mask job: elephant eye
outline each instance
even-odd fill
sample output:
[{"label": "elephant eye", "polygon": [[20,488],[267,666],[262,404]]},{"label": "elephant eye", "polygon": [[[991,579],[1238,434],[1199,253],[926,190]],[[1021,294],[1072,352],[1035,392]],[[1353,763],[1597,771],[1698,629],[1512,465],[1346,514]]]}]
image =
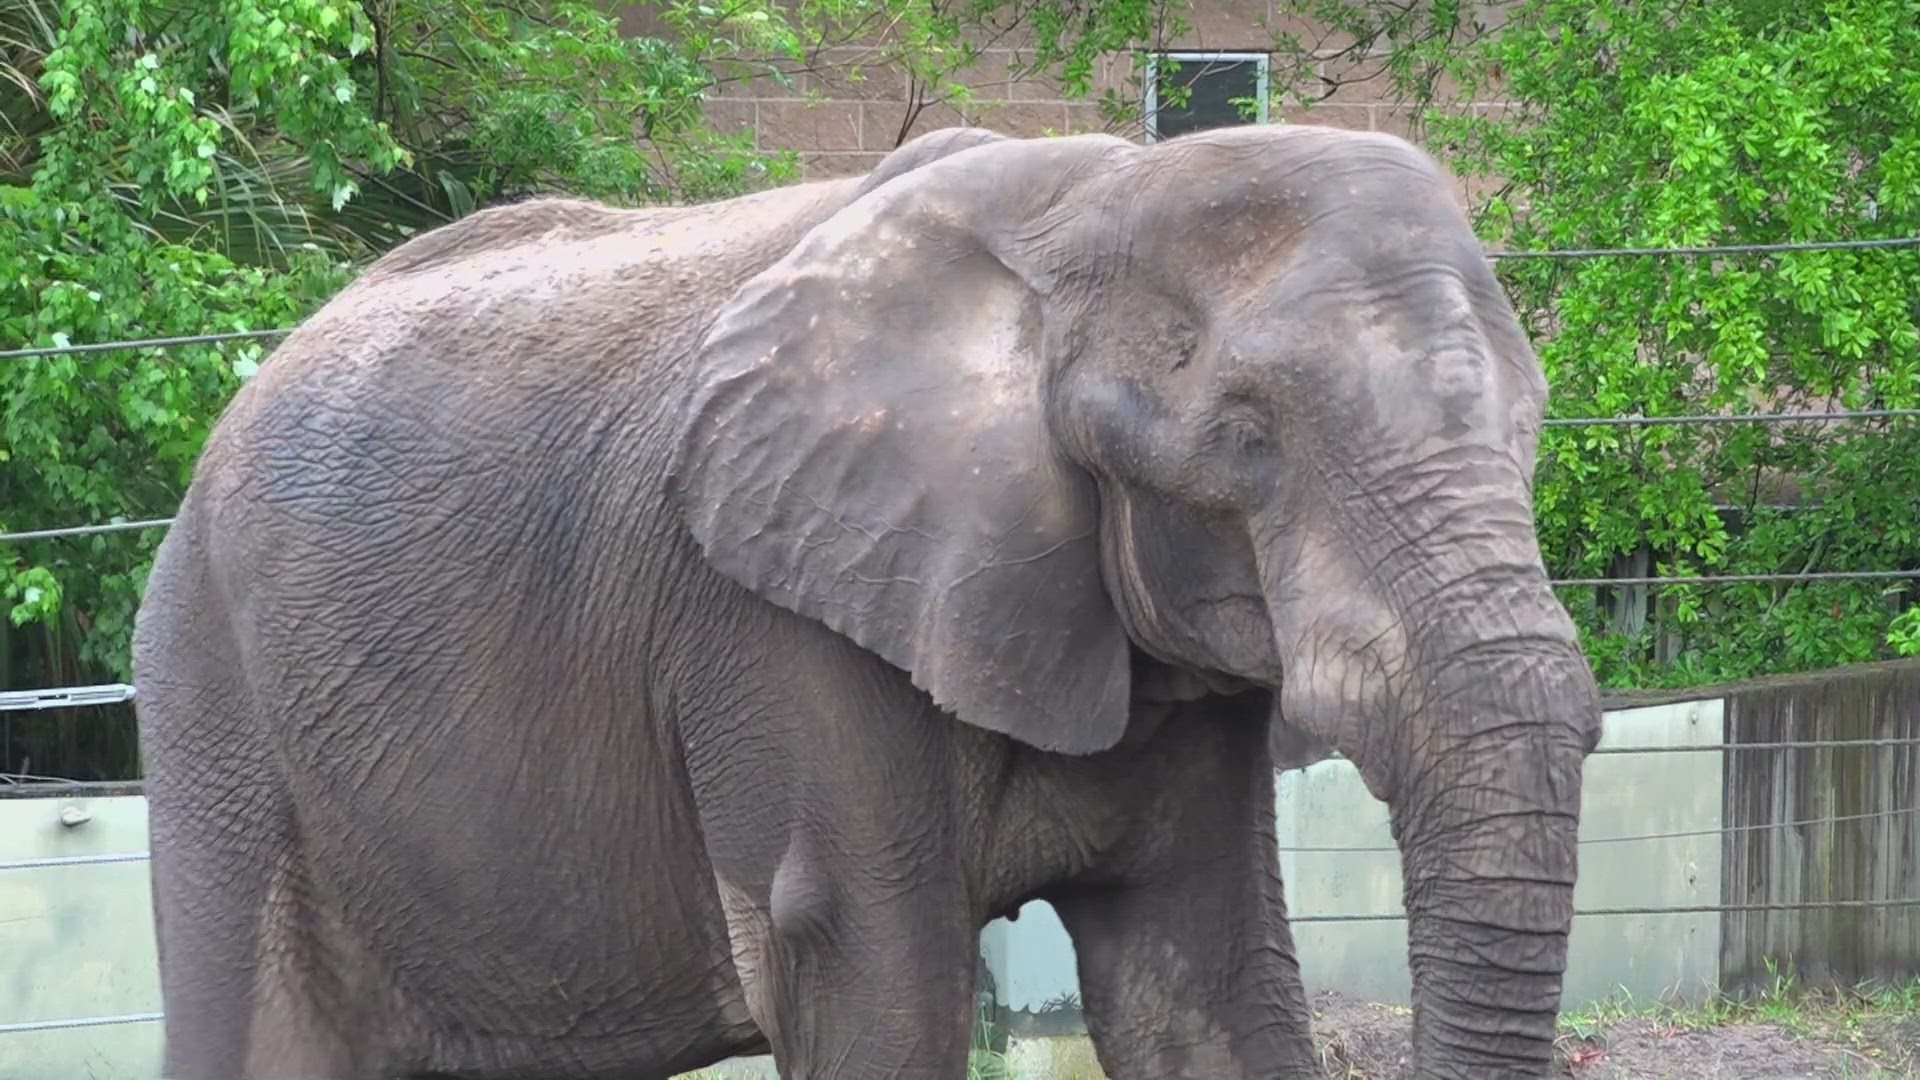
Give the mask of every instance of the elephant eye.
[{"label": "elephant eye", "polygon": [[1226,428],[1236,447],[1243,451],[1255,451],[1264,450],[1268,445],[1268,438],[1264,425],[1248,415],[1227,418]]},{"label": "elephant eye", "polygon": [[1241,454],[1263,452],[1270,446],[1273,423],[1271,412],[1259,395],[1239,386],[1227,386],[1213,401],[1217,426],[1213,437],[1223,441],[1223,446],[1231,446],[1233,452]]}]

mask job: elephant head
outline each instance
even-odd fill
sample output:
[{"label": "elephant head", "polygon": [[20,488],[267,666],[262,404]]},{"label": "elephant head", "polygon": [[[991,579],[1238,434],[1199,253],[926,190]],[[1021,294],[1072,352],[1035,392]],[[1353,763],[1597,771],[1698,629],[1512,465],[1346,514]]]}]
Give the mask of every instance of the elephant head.
[{"label": "elephant head", "polygon": [[1265,686],[1277,701],[1276,741],[1337,747],[1388,805],[1403,854],[1416,1004],[1416,1056],[1424,1070],[1446,1075],[1537,1074],[1550,1054],[1571,915],[1581,768],[1600,725],[1596,686],[1538,554],[1530,499],[1546,390],[1543,372],[1437,165],[1393,136],[1286,126],[1223,129],[1145,147],[1102,136],[984,143],[875,184],[732,298],[708,335],[675,469],[675,491],[695,537],[716,567],[774,602],[829,625],[896,665],[958,719],[1061,754],[1098,754],[1122,738],[1140,666],[1154,662],[1218,688]]}]

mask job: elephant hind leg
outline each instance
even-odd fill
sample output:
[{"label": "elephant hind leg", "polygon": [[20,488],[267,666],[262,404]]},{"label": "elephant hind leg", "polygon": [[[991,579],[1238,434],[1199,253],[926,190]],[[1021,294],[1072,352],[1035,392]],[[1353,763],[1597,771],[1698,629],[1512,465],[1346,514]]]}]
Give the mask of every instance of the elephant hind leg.
[{"label": "elephant hind leg", "polygon": [[[164,1014],[163,1080],[342,1080],[377,1075],[363,1058],[367,1029],[351,1027],[342,992],[323,959],[290,811],[276,780],[261,768],[269,757],[249,753],[239,725],[218,727],[235,738],[191,739],[192,753],[167,723],[148,723],[147,755],[154,909]],[[178,716],[166,692],[154,692],[143,707],[150,718]],[[201,697],[198,722],[205,725],[210,717]]]},{"label": "elephant hind leg", "polygon": [[275,867],[268,876],[259,911],[257,963],[252,991],[245,1077],[329,1080],[384,1075],[374,1057],[383,1046],[377,1016],[364,996],[355,994],[339,975],[338,955],[320,941],[321,926],[297,863],[290,867]]}]

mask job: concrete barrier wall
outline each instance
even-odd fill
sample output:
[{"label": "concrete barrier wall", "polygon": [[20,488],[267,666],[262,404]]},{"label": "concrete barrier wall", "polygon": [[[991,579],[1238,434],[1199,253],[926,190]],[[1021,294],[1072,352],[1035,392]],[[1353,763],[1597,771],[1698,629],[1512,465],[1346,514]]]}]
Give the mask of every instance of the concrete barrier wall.
[{"label": "concrete barrier wall", "polygon": [[[150,1020],[20,1033],[5,1032],[7,1025],[158,1014],[160,1007],[147,866],[142,860],[0,870],[0,1080],[154,1080],[159,1070],[160,1025]],[[148,843],[146,799],[136,794],[102,797],[0,799],[0,863],[145,852]]]},{"label": "concrete barrier wall", "polygon": [[[1585,765],[1577,909],[1716,906],[1721,894],[1723,769],[1719,752],[1673,752],[1591,757]],[[1279,777],[1277,807],[1282,873],[1293,917],[1403,915],[1399,858],[1389,830],[1386,807],[1368,792],[1350,763],[1334,759]],[[1623,988],[1639,997],[1671,994],[1698,997],[1711,990],[1718,978],[1720,915],[1708,912],[1654,915],[1595,915],[1575,919],[1564,999],[1569,1007],[1603,999]],[[1078,1027],[1078,990],[1071,942],[1049,906],[1037,901],[1024,907],[1016,920],[993,922],[983,934],[983,948],[999,1000],[1001,1023],[1020,1034],[1056,1033]],[[1302,922],[1294,932],[1308,992],[1331,989],[1385,1003],[1410,1001],[1406,923],[1394,921]],[[1708,746],[1723,742],[1723,701],[1713,699],[1611,711],[1605,716],[1602,748]],[[1636,840],[1624,838],[1670,833],[1704,834]]]}]

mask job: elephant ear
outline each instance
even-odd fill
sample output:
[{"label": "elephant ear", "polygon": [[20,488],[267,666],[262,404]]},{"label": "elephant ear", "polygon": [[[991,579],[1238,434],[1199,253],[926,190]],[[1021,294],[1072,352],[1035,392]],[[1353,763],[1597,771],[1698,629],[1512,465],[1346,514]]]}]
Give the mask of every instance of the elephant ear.
[{"label": "elephant ear", "polygon": [[958,154],[880,186],[813,230],[788,256],[742,288],[718,318],[697,358],[700,381],[682,435],[672,484],[691,532],[715,567],[774,603],[822,622],[910,674],[914,683],[962,720],[1046,750],[1083,754],[1110,748],[1125,733],[1129,696],[1128,641],[1100,580],[1097,494],[1089,476],[1061,455],[1047,424],[1042,299],[992,251],[986,232],[1020,217],[1003,196],[1009,182],[990,157],[1019,156],[1023,144],[1009,142]]}]

